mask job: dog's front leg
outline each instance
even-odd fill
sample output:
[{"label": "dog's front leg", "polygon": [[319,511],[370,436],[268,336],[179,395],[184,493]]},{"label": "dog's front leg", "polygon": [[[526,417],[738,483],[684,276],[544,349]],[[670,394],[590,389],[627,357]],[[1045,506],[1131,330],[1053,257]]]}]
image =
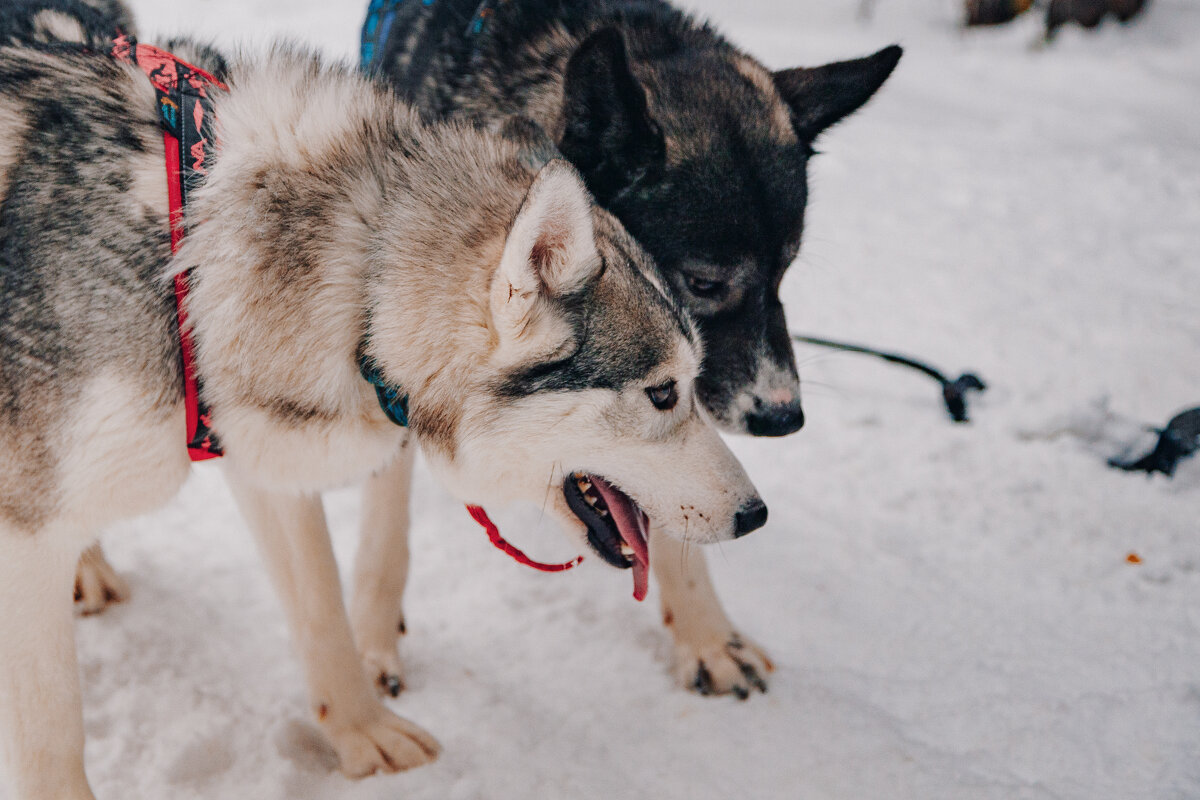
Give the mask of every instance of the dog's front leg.
[{"label": "dog's front leg", "polygon": [[255,488],[231,475],[230,485],[242,511],[254,529],[273,581],[284,604],[292,637],[304,665],[312,709],[339,757],[342,771],[350,777],[363,777],[378,771],[394,772],[434,761],[440,749],[433,737],[417,726],[392,714],[381,704],[365,677],[342,599],[341,585],[319,495],[286,495]]},{"label": "dog's front leg", "polygon": [[412,470],[416,448],[410,437],[396,460],[384,470],[370,478],[365,487],[363,529],[356,557],[351,609],[353,631],[369,680],[381,691],[396,697],[404,687],[402,662],[398,651],[399,637],[407,632],[402,601],[408,572],[409,554],[408,536]]},{"label": "dog's front leg", "polygon": [[76,657],[70,589],[81,547],[68,544],[79,539],[48,530],[33,533],[8,531],[0,524],[0,740],[7,765],[13,800],[94,800],[84,773],[84,737],[79,676]]},{"label": "dog's front leg", "polygon": [[738,633],[726,615],[715,592],[703,551],[697,547],[690,547],[654,527],[650,536],[651,562],[660,587],[663,620],[674,638],[673,673],[682,686],[706,695],[732,693],[745,700],[753,690],[766,691],[765,676],[774,669],[770,660],[760,648]]}]

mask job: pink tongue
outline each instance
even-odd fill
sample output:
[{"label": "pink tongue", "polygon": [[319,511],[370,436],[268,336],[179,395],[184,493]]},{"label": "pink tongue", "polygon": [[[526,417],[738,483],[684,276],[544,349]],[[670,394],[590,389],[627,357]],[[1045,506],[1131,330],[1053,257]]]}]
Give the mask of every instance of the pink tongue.
[{"label": "pink tongue", "polygon": [[632,567],[634,582],[634,599],[640,602],[646,597],[648,585],[649,554],[647,540],[647,530],[648,518],[633,502],[629,497],[600,478],[593,476],[589,476],[604,500],[609,512],[613,517],[622,538],[634,553],[634,563]]}]

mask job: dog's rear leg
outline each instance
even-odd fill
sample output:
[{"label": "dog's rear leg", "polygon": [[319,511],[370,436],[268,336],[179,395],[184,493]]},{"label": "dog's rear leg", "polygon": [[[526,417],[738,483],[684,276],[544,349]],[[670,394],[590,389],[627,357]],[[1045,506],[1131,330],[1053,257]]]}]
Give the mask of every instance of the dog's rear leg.
[{"label": "dog's rear leg", "polygon": [[81,547],[71,545],[72,537],[60,531],[16,532],[0,529],[0,739],[12,788],[11,800],[94,800],[84,773],[84,740],[79,673],[76,658],[70,589]]},{"label": "dog's rear leg", "polygon": [[85,616],[101,613],[107,609],[110,604],[119,603],[128,599],[129,593],[128,585],[107,561],[101,545],[97,542],[88,548],[79,559],[76,576],[74,597],[77,610]]},{"label": "dog's rear leg", "polygon": [[398,649],[399,637],[407,632],[402,603],[409,565],[409,507],[415,444],[409,438],[395,462],[367,482],[364,493],[364,517],[362,534],[356,557],[354,582],[351,603],[351,617],[354,634],[369,680],[382,692],[396,697],[404,687],[403,667]]},{"label": "dog's rear leg", "polygon": [[774,668],[769,658],[762,650],[739,633],[726,615],[715,592],[703,552],[699,547],[690,547],[655,528],[650,534],[651,563],[660,587],[663,619],[674,639],[673,673],[682,686],[703,694],[733,694],[745,700],[753,690],[766,691],[766,677]]},{"label": "dog's rear leg", "polygon": [[312,708],[340,760],[342,772],[351,777],[364,777],[377,771],[394,772],[434,761],[440,749],[435,739],[419,727],[390,713],[381,703],[364,675],[343,602],[340,581],[319,495],[285,495],[252,487],[231,474],[229,483],[239,505],[255,533],[286,613],[294,644],[304,665]]}]

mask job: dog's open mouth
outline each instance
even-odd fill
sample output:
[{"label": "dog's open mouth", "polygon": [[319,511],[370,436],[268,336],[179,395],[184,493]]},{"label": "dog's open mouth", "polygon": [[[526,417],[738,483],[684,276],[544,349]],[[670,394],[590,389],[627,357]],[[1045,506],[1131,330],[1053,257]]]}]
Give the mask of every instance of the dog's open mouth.
[{"label": "dog's open mouth", "polygon": [[648,536],[649,518],[630,497],[600,477],[583,473],[573,473],[566,478],[563,491],[568,506],[587,527],[589,544],[607,563],[622,569],[633,568],[635,599],[642,601],[647,594],[649,565]]}]

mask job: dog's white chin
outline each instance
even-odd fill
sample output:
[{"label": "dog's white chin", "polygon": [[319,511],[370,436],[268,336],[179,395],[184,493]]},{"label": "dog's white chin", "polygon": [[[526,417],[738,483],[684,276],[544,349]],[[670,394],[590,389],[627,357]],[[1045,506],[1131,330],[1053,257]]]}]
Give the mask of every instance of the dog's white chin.
[{"label": "dog's white chin", "polygon": [[591,552],[591,548],[588,538],[588,530],[587,525],[575,515],[568,505],[560,489],[555,489],[546,503],[546,510],[559,524],[565,536],[575,545],[581,548],[583,552]]}]

